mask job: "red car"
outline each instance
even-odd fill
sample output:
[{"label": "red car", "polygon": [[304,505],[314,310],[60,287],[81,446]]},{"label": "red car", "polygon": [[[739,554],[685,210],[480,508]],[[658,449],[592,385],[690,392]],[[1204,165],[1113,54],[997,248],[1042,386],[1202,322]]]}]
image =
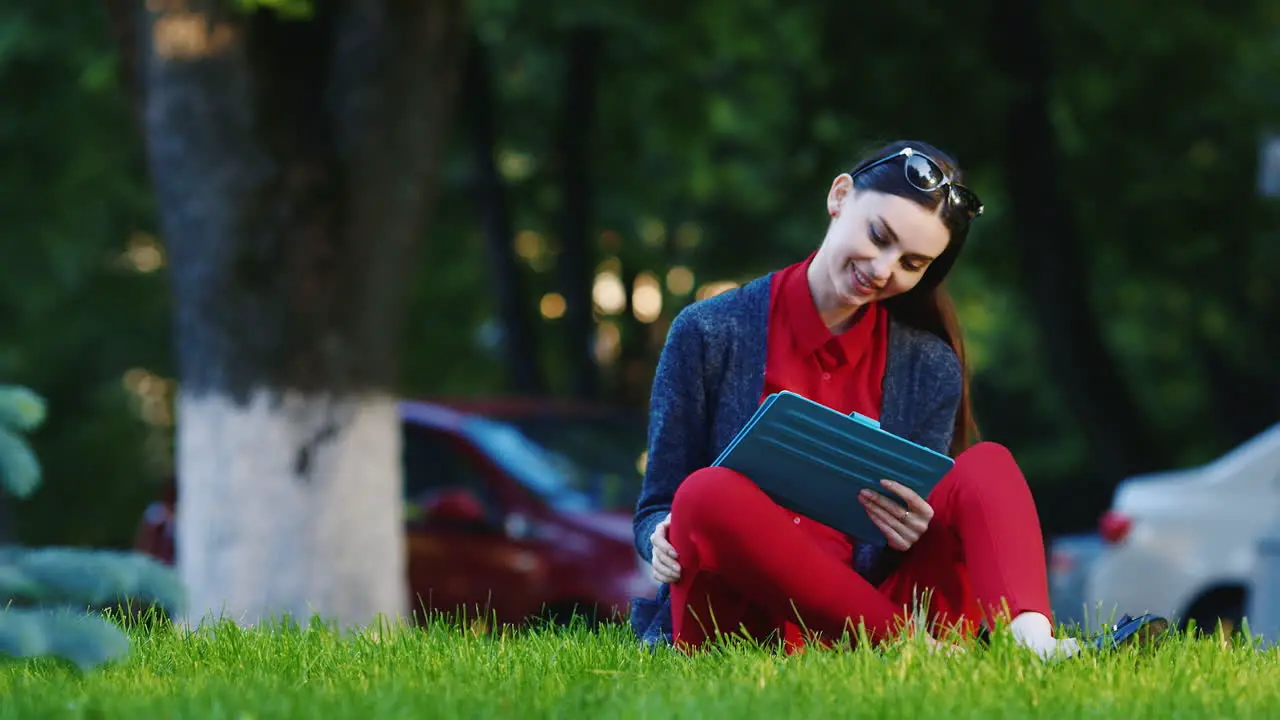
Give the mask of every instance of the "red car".
[{"label": "red car", "polygon": [[[644,424],[632,416],[593,406],[540,400],[406,401],[401,403],[408,567],[411,604],[420,622],[423,609],[452,613],[464,608],[471,619],[478,609],[499,623],[517,623],[539,616],[565,621],[575,613],[602,620],[626,618],[631,597],[653,595],[657,588],[633,549],[631,520],[643,470]],[[173,487],[144,513],[135,548],[163,561],[173,563]]]}]

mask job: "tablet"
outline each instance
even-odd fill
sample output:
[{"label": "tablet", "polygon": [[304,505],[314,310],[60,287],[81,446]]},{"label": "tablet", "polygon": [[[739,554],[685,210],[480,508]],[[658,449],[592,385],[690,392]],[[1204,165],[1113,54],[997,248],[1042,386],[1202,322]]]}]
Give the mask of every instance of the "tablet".
[{"label": "tablet", "polygon": [[712,465],[729,468],[748,476],[778,504],[874,546],[885,546],[886,540],[859,502],[858,495],[863,488],[873,489],[905,507],[905,503],[879,483],[881,479],[895,480],[925,498],[955,463],[950,457],[883,430],[877,421],[856,413],[847,415],[792,392],[784,391],[769,395]]}]

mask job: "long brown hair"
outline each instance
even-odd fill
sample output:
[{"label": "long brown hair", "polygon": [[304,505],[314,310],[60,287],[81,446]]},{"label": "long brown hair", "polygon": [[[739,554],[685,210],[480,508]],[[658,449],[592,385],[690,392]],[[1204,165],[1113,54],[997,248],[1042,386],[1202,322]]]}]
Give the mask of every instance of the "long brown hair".
[{"label": "long brown hair", "polygon": [[[959,359],[962,375],[962,393],[954,424],[954,430],[950,451],[953,457],[981,439],[972,408],[969,370],[962,331],[954,304],[943,283],[957,259],[968,236],[969,218],[961,213],[944,210],[940,216],[952,235],[947,247],[930,265],[917,285],[908,292],[884,301],[885,306],[897,321],[938,336],[951,346]],[[937,210],[944,194],[923,192],[907,182],[901,162],[884,163],[861,174],[857,174],[861,169],[875,161],[898,152],[908,146],[929,156],[957,183],[964,183],[964,176],[955,159],[932,145],[918,141],[897,141],[883,146],[868,154],[852,170],[854,187],[904,197],[930,210]]]}]

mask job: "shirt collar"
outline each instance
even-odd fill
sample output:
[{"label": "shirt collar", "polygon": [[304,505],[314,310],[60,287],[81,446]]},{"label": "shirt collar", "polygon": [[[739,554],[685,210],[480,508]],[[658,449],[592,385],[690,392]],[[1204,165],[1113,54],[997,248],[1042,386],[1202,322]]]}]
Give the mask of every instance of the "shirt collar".
[{"label": "shirt collar", "polygon": [[793,267],[784,279],[781,290],[786,309],[786,315],[791,336],[798,350],[805,354],[815,352],[835,337],[822,319],[811,294],[806,274],[816,254],[816,250],[803,262]]}]

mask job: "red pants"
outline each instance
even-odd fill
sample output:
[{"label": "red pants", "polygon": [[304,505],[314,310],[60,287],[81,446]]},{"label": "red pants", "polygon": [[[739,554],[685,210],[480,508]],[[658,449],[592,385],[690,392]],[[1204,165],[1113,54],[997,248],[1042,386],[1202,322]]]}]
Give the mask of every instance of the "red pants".
[{"label": "red pants", "polygon": [[[928,591],[927,621],[931,629],[955,629],[971,634],[983,620],[991,627],[999,615],[1009,619],[1026,610],[1050,615],[1044,547],[1037,511],[1022,473],[1005,447],[993,443],[981,443],[960,454],[951,470],[926,499],[935,511],[929,529],[905,555],[897,570],[876,588],[851,567],[852,543],[837,531],[781,508],[744,475],[722,468],[704,468],[688,476],[674,496],[669,536],[682,569],[681,580],[671,586],[674,640],[678,646],[697,646],[718,634],[746,633],[760,641],[775,632],[793,646],[803,644],[798,625],[830,642],[847,630],[856,636],[860,623],[875,643],[898,630],[921,593]],[[849,512],[866,512],[859,504]]]}]

